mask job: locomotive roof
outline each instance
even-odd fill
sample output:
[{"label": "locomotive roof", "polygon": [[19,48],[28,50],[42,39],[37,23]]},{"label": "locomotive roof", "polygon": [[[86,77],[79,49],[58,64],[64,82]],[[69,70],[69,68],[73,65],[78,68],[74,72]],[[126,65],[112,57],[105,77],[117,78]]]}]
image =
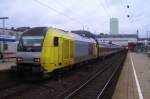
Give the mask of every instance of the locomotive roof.
[{"label": "locomotive roof", "polygon": [[96,43],[96,41],[92,38],[84,37],[74,33],[70,32],[70,33],[74,38],[76,40],[86,42]]},{"label": "locomotive roof", "polygon": [[40,36],[41,35],[45,35],[46,32],[48,28],[46,27],[34,27],[28,30],[23,33],[23,36],[33,36],[38,34]]},{"label": "locomotive roof", "polygon": [[118,45],[111,43],[111,44],[107,42],[99,42],[99,46],[104,47],[117,48],[122,46]]}]

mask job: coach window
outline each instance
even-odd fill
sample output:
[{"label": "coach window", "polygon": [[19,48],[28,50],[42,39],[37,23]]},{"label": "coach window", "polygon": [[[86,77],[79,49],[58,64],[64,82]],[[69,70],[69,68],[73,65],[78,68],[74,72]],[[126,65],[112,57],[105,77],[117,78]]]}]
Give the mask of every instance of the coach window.
[{"label": "coach window", "polygon": [[58,41],[58,37],[54,37],[54,47],[57,47],[59,43]]}]

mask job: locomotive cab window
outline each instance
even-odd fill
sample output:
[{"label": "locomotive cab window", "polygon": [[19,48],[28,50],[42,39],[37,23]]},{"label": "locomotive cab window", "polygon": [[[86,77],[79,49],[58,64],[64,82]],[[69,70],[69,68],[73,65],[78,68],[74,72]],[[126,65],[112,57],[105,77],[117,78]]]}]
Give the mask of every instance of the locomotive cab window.
[{"label": "locomotive cab window", "polygon": [[58,37],[54,37],[54,47],[57,47],[59,44],[59,42],[58,39],[59,41]]}]

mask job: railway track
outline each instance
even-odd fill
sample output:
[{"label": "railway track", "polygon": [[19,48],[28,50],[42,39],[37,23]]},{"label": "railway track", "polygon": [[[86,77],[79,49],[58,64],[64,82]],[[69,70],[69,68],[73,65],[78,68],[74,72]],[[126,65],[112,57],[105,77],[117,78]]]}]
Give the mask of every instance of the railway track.
[{"label": "railway track", "polygon": [[[58,78],[54,79],[52,78],[48,80],[40,82],[41,83],[23,83],[19,85],[13,86],[9,88],[2,91],[0,91],[4,94],[0,93],[0,98],[17,99],[19,98],[24,99],[36,99],[57,98],[62,98],[63,95],[63,98],[67,98],[67,96],[70,94],[68,93],[73,92],[73,88],[70,86],[74,86],[74,88],[80,85],[84,82],[88,80],[87,79],[91,78],[91,76],[95,74],[95,76],[95,77],[101,74],[102,73],[104,73],[104,75],[103,76],[106,77],[106,75],[104,72],[105,71],[111,72],[115,67],[113,68],[109,68],[109,66],[113,64],[113,61],[119,61],[121,60],[116,60],[123,54],[117,54],[115,55],[109,59],[106,59],[106,61],[102,62],[95,63],[85,67],[90,67],[86,69],[84,66],[77,69],[74,69],[70,71],[65,72],[67,73],[62,73],[60,77],[58,75]],[[101,73],[99,73],[98,72],[99,71],[98,68],[100,69]],[[94,77],[90,80],[93,82]],[[111,76],[107,74],[107,78]],[[104,82],[105,82],[106,85],[106,80],[101,81]],[[97,72],[97,74],[94,73],[96,73]],[[101,77],[98,78],[101,78],[102,76]],[[104,84],[102,85],[104,86]],[[71,91],[69,90],[71,89]],[[87,84],[88,86],[88,83]],[[102,90],[102,87],[101,88]]]},{"label": "railway track", "polygon": [[23,83],[25,84],[22,83],[22,84],[17,85],[4,89],[0,91],[0,99],[4,99],[8,97],[12,97],[10,96],[21,93],[25,91],[26,91],[32,87],[34,86],[27,84]]},{"label": "railway track", "polygon": [[[65,99],[110,99],[112,94],[108,93],[107,94],[106,96],[106,91],[109,91],[107,90],[106,90],[110,84],[111,83],[112,83],[113,78],[117,76],[116,75],[121,69],[122,64],[125,58],[125,54],[124,57],[120,58],[116,61],[112,61],[112,62],[105,65],[106,67],[102,69],[96,71],[96,73],[92,75],[89,79],[80,85],[79,86],[75,86],[71,88],[56,98],[62,99],[61,98],[63,97]],[[117,77],[119,75],[118,73]]]}]

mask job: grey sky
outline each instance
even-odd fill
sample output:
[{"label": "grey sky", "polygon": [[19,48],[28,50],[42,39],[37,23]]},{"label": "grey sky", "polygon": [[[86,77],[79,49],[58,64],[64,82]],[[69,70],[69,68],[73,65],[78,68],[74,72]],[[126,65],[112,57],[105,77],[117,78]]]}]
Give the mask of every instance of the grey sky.
[{"label": "grey sky", "polygon": [[[150,19],[149,17],[150,13],[149,8],[150,0],[98,0],[1,0],[0,7],[0,16],[8,16],[10,20],[7,20],[6,25],[8,27],[15,26],[13,27],[28,26],[51,26],[68,30],[83,29],[83,25],[85,29],[89,29],[90,31],[100,33],[100,32],[109,33],[109,21],[110,17],[115,17],[119,18],[120,33],[135,33],[138,28],[140,32],[140,35],[145,35],[148,30],[150,31]],[[129,14],[131,18],[126,18],[127,14]],[[130,7],[128,10],[127,5],[127,3]]]}]

